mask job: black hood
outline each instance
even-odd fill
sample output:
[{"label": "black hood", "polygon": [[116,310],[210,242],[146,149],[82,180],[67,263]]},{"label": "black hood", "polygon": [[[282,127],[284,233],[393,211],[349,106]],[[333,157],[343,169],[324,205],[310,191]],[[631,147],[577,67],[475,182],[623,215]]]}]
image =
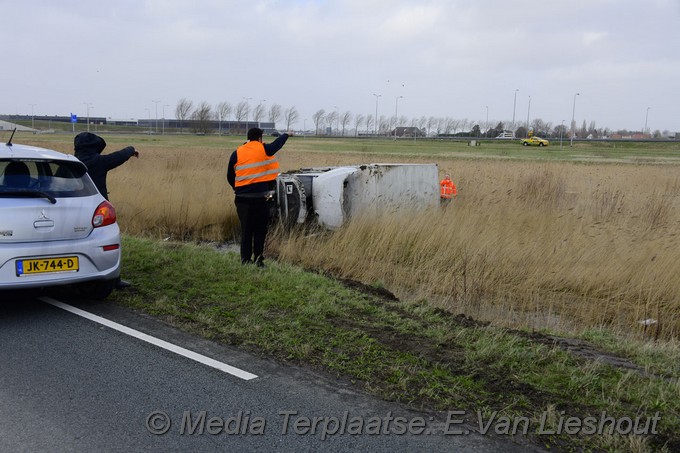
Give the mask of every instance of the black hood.
[{"label": "black hood", "polygon": [[74,139],[74,147],[76,155],[81,154],[90,154],[94,153],[99,154],[105,149],[106,143],[103,138],[89,132],[81,132]]}]

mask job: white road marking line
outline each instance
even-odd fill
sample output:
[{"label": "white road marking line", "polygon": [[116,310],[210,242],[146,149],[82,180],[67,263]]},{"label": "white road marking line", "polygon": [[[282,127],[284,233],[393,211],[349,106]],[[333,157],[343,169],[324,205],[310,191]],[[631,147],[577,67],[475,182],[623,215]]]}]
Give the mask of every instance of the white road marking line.
[{"label": "white road marking line", "polygon": [[39,297],[42,301],[69,312],[100,324],[154,345],[203,364],[214,368],[245,380],[249,380],[257,378],[258,376],[248,372],[181,347],[117,323],[48,297]]}]

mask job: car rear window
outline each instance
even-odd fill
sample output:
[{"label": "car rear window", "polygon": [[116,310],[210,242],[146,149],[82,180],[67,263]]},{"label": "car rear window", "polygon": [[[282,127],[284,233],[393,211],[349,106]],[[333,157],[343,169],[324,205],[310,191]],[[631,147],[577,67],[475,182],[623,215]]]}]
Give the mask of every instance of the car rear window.
[{"label": "car rear window", "polygon": [[86,176],[86,168],[80,164],[75,162],[53,160],[31,160],[9,159],[0,161],[0,196],[10,196],[24,193],[38,192],[47,194],[56,198],[89,196],[99,193],[90,178]]}]

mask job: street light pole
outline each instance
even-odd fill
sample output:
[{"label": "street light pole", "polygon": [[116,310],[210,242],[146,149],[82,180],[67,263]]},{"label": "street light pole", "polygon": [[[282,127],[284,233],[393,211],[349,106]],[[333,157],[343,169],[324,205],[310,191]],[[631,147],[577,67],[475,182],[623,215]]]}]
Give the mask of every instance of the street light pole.
[{"label": "street light pole", "polygon": [[[338,134],[339,130],[339,110],[338,106],[333,105],[334,110],[336,123],[336,134]],[[331,123],[331,130],[330,134],[332,135],[333,134],[332,125]]]},{"label": "street light pole", "polygon": [[516,89],[514,93],[513,113],[512,123],[513,135],[514,136],[515,121],[516,103],[516,99],[517,93],[519,90],[520,89]]},{"label": "street light pole", "polygon": [[403,98],[403,96],[397,96],[395,102],[395,111],[394,138],[395,142],[397,138],[397,132],[398,112],[398,100],[401,98]]},{"label": "street light pole", "polygon": [[29,104],[31,107],[31,113],[32,123],[31,128],[34,129],[34,107],[38,104],[34,104],[33,103]]},{"label": "street light pole", "polygon": [[649,113],[650,107],[647,107],[646,112],[645,120],[645,124],[643,132],[644,135],[646,133],[647,129],[648,113]]},{"label": "street light pole", "polygon": [[560,130],[560,150],[562,147],[562,139],[564,128],[564,120],[562,120],[562,122]]},{"label": "street light pole", "polygon": [[92,104],[88,102],[85,102],[82,104],[86,105],[87,113],[86,112],[87,124],[87,130],[89,133],[90,129],[90,109],[92,108]]},{"label": "street light pole", "polygon": [[575,120],[575,106],[576,96],[580,95],[580,93],[575,93],[573,97],[573,106],[572,113],[571,128],[570,147],[573,147],[573,142],[575,126],[574,122]]},{"label": "street light pole", "polygon": [[163,105],[162,129],[162,135],[164,135],[164,131],[165,117],[165,107],[169,107],[169,105]]},{"label": "street light pole", "polygon": [[526,125],[527,133],[527,137],[528,135],[529,130],[530,112],[531,100],[531,96],[528,96],[528,103],[527,122],[527,127]]},{"label": "street light pole", "polygon": [[379,94],[374,94],[376,93],[372,94],[376,97],[375,119],[374,135],[377,135],[378,119],[378,99],[382,96]]},{"label": "street light pole", "polygon": [[157,109],[158,105],[161,101],[157,100],[152,100],[153,103],[155,103],[155,131],[156,135],[158,131],[158,113]]}]

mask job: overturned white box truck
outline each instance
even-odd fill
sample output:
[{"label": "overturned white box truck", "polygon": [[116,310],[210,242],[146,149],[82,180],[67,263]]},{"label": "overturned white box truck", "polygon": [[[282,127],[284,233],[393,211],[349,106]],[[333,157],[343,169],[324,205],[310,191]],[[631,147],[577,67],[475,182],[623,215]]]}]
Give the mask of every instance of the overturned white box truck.
[{"label": "overturned white box truck", "polygon": [[353,216],[367,209],[377,209],[401,210],[423,208],[439,205],[439,192],[438,169],[437,164],[397,164],[387,163],[350,166],[307,168],[279,175],[277,179],[276,192],[276,214],[282,222],[288,225],[310,221],[317,222],[320,226],[331,229],[338,228]]}]

